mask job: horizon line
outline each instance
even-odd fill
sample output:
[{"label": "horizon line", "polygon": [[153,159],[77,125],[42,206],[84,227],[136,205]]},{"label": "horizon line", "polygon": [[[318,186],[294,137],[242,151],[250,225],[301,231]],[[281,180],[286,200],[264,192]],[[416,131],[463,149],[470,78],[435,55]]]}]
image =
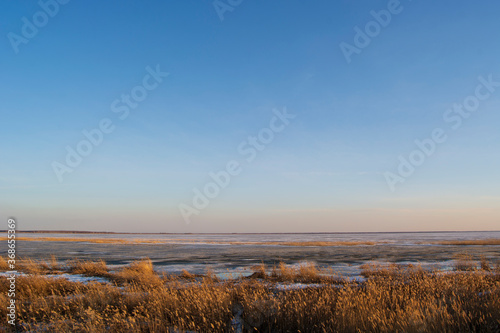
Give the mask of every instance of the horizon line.
[{"label": "horizon line", "polygon": [[[63,230],[16,230],[16,234],[19,233],[51,233],[74,234],[125,234],[148,235],[166,235],[170,234],[174,235],[203,234],[217,234],[221,235],[240,234],[369,234],[392,233],[459,233],[482,232],[500,232],[500,230],[466,230],[448,231],[444,230],[434,231],[353,231],[331,232],[127,232],[107,231]],[[0,230],[0,232],[7,232],[7,230]]]}]

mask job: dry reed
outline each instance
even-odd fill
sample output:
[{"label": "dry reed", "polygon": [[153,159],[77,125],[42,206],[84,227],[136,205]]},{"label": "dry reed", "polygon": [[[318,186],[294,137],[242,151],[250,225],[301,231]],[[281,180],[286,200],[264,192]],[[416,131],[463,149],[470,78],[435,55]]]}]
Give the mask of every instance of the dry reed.
[{"label": "dry reed", "polygon": [[[124,267],[116,272],[109,272],[101,262],[91,264],[79,263],[71,269],[87,275],[93,272],[101,274],[105,271],[112,283],[88,283],[70,282],[63,278],[47,278],[42,275],[19,276],[17,280],[17,307],[19,331],[44,332],[149,332],[193,331],[198,332],[231,332],[241,328],[243,332],[498,332],[500,328],[500,271],[468,271],[445,274],[426,271],[417,266],[403,265],[365,266],[367,281],[346,283],[340,286],[322,279],[323,285],[302,289],[275,290],[270,279],[293,281],[302,280],[314,281],[324,273],[315,265],[289,266],[282,263],[268,274],[265,265],[255,267],[260,279],[240,279],[221,282],[205,279],[195,281],[165,280],[156,273],[150,260],[144,259]],[[0,304],[6,304],[7,279],[0,279]],[[6,307],[1,306],[0,317],[6,318]]]}]

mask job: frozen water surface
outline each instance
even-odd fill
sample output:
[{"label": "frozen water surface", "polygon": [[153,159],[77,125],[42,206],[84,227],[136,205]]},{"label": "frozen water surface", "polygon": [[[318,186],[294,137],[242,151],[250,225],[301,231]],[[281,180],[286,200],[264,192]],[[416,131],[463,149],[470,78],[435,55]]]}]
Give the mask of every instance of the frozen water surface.
[{"label": "frozen water surface", "polygon": [[[38,259],[49,259],[52,254],[60,261],[76,258],[90,260],[104,259],[111,267],[124,265],[141,258],[149,257],[158,271],[179,273],[184,269],[194,274],[205,273],[208,268],[221,277],[229,277],[251,275],[253,266],[263,263],[269,267],[282,261],[292,265],[310,262],[332,270],[341,275],[354,277],[359,275],[361,265],[368,263],[407,263],[420,264],[425,267],[449,271],[458,255],[467,254],[474,258],[485,257],[494,262],[500,261],[500,245],[469,245],[439,245],[432,242],[456,240],[481,240],[495,238],[500,239],[500,232],[370,233],[324,233],[302,234],[53,234],[24,234],[19,230],[17,237],[59,237],[82,238],[82,241],[17,241],[17,256]],[[340,246],[290,246],[259,244],[251,244],[261,242],[309,242],[307,241],[328,242],[375,242],[375,245]],[[154,244],[123,244],[90,243],[83,239],[100,238],[157,240]],[[7,247],[3,246],[0,254],[5,256]]]}]

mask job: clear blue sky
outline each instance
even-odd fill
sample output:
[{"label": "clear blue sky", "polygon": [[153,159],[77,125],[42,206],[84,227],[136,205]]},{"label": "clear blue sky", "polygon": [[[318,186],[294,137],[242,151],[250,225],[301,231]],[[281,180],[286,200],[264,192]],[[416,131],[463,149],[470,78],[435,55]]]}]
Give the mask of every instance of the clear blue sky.
[{"label": "clear blue sky", "polygon": [[[500,230],[500,87],[479,87],[488,95],[467,118],[452,121],[446,110],[474,95],[480,76],[500,83],[500,44],[498,40],[500,3],[493,1],[401,1],[389,23],[372,33],[370,44],[351,54],[349,64],[340,46],[343,42],[355,47],[355,27],[362,29],[375,18],[369,12],[386,10],[392,1],[268,1],[246,0],[219,15],[212,1],[70,1],[48,16],[37,1],[3,1],[0,5],[0,110],[2,117],[0,136],[0,211],[2,220],[15,215],[20,229],[51,229],[155,232],[281,232],[447,230]],[[209,173],[224,170],[231,159],[240,162],[240,174],[231,177],[230,183],[186,224],[178,205],[193,206],[194,190],[212,182]],[[107,117],[114,127],[81,163],[59,181],[53,166],[55,161],[64,165],[68,146],[74,149],[85,138],[81,131],[95,129]],[[407,159],[417,147],[414,141],[429,138],[435,128],[441,128],[447,136],[414,172],[392,188],[386,183],[387,172],[398,175],[399,155]],[[285,109],[295,116],[250,163],[237,147],[269,125],[275,112]],[[148,67],[170,73],[122,120],[110,105],[122,96],[143,83]],[[23,26],[35,19],[40,26],[36,33]]]}]

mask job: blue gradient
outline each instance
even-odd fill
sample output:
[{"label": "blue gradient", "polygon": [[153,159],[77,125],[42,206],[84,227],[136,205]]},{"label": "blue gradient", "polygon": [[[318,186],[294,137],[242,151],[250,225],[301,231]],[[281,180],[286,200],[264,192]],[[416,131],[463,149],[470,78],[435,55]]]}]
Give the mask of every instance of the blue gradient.
[{"label": "blue gradient", "polygon": [[[342,41],[354,45],[354,26],[362,28],[373,19],[369,11],[386,9],[389,1],[243,1],[220,20],[212,1],[117,1],[72,1],[59,5],[58,13],[15,53],[7,34],[22,35],[23,16],[32,21],[33,15],[42,10],[38,2],[5,1],[0,4],[1,31],[0,48],[0,92],[2,123],[0,134],[0,217],[16,216],[20,229],[92,230],[146,232],[266,232],[468,230],[499,230],[500,220],[499,154],[500,86],[454,131],[443,118],[445,111],[474,93],[480,75],[500,82],[500,46],[495,37],[500,28],[499,2],[444,1],[437,3],[418,1],[400,1],[401,13],[392,15],[391,22],[347,63],[339,46]],[[242,171],[186,225],[179,210],[180,202],[192,206],[193,188],[202,189],[211,179],[208,173],[223,170],[230,159],[241,162]],[[429,138],[434,128],[444,128],[448,136],[413,174],[391,191],[383,174],[397,171],[399,154],[406,157],[416,148],[414,141]],[[65,163],[66,145],[74,148],[84,138],[81,131],[95,129],[103,118],[109,118],[115,127],[88,156],[59,182],[52,166],[54,161]],[[147,68],[158,66],[169,74],[123,121],[112,110],[111,103],[142,83]],[[268,126],[275,108],[297,115],[249,164],[238,151],[238,145]]]}]

